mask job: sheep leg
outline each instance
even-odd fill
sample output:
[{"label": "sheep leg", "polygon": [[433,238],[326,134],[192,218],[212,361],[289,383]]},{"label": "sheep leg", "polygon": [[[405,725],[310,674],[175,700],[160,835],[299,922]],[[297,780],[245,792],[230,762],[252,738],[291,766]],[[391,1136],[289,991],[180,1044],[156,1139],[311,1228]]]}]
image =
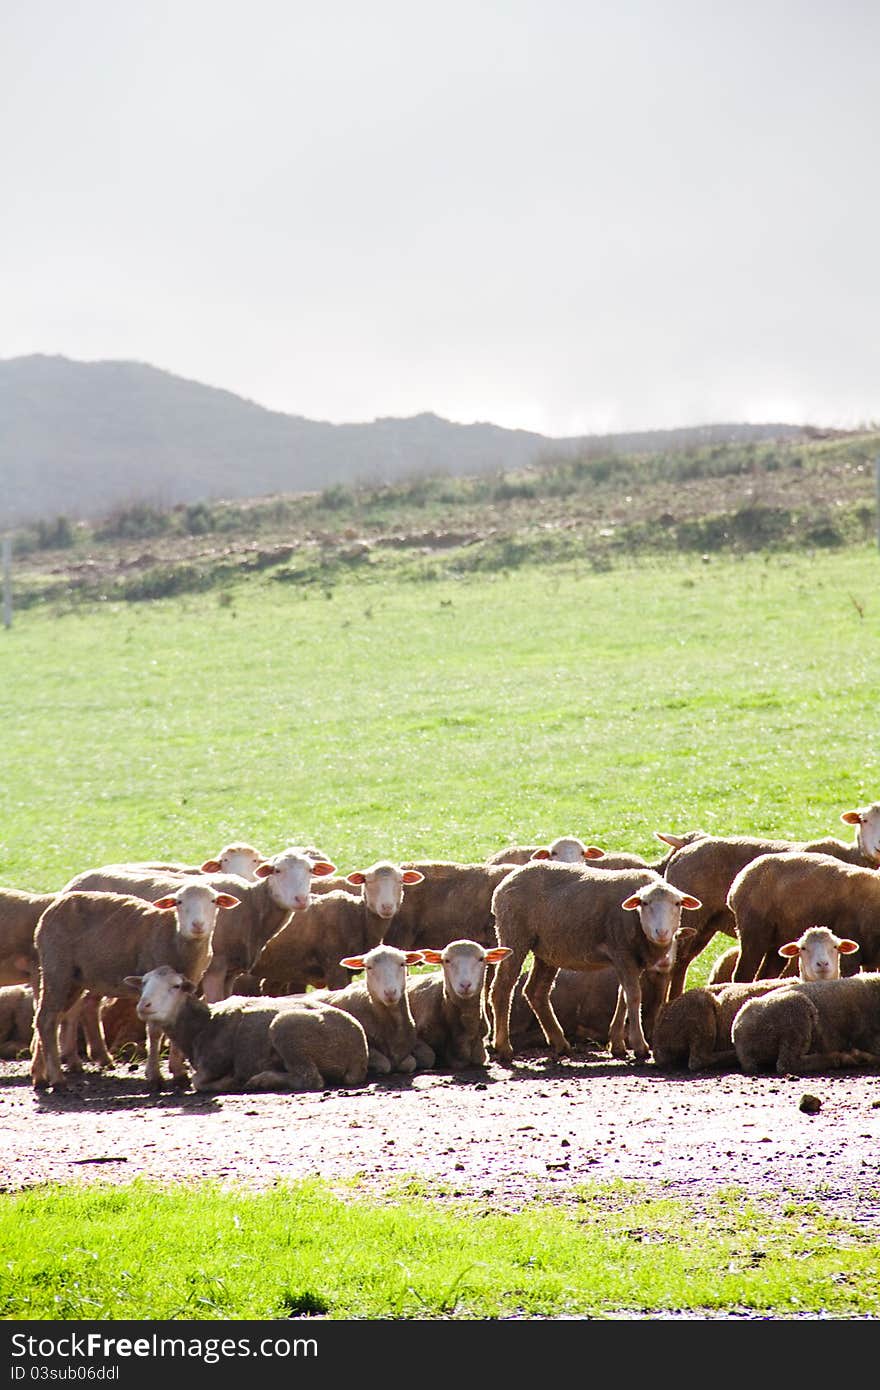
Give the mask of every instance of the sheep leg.
[{"label": "sheep leg", "polygon": [[640,971],[634,963],[624,962],[616,966],[620,983],[617,1006],[608,1032],[612,1057],[625,1058],[627,1054],[624,1039],[624,1020],[626,1020],[636,1060],[643,1061],[648,1058],[650,1050],[644,1036],[641,1020],[641,996]]},{"label": "sheep leg", "polygon": [[[65,1084],[59,1048],[59,1023],[61,1016],[73,1008],[82,991],[68,986],[64,989],[44,976],[41,983],[40,995],[35,1016],[35,1030],[39,1037],[40,1049],[35,1048],[32,1066],[32,1079],[35,1086],[47,1085],[61,1087]],[[38,1051],[40,1063],[38,1068],[37,1063]]]},{"label": "sheep leg", "polygon": [[242,1089],[242,1082],[232,1074],[221,1077],[209,1077],[197,1071],[193,1079],[194,1089],[200,1093],[236,1092]]},{"label": "sheep leg", "polygon": [[85,1036],[87,1053],[90,1060],[100,1068],[109,1068],[113,1066],[113,1060],[107,1047],[100,1016],[101,997],[88,992],[81,1001],[80,1020]]},{"label": "sheep leg", "polygon": [[414,1057],[418,1068],[423,1069],[429,1069],[434,1067],[436,1062],[436,1055],[433,1049],[422,1039],[417,1039],[412,1051]]},{"label": "sheep leg", "polygon": [[392,1070],[392,1065],[387,1056],[377,1049],[370,1045],[368,1052],[368,1069],[382,1075],[388,1075]]},{"label": "sheep leg", "polygon": [[176,1087],[184,1088],[189,1084],[190,1075],[184,1055],[176,1045],[172,1043],[169,1049],[169,1068],[173,1083]]},{"label": "sheep leg", "polygon": [[393,1069],[398,1072],[406,1074],[410,1074],[417,1070],[418,1064],[415,1056],[411,1054],[407,1054]]},{"label": "sheep leg", "polygon": [[562,1029],[550,999],[550,992],[558,971],[557,967],[534,955],[532,967],[523,989],[523,993],[541,1027],[548,1044],[556,1057],[570,1053],[571,1047]]},{"label": "sheep leg", "polygon": [[82,1073],[83,1067],[79,1052],[79,1018],[80,1010],[78,1006],[75,1007],[62,1016],[59,1022],[59,1046],[62,1066],[68,1073]]},{"label": "sheep leg", "polygon": [[226,979],[226,963],[224,959],[214,956],[210,966],[203,976],[201,983],[203,996],[206,1002],[210,1004],[216,1003],[225,997]]},{"label": "sheep leg", "polygon": [[524,949],[514,948],[513,953],[498,964],[491,989],[490,1004],[493,1021],[493,1048],[500,1062],[508,1064],[513,1060],[513,1050],[510,1039],[510,1013],[511,997],[526,954]]},{"label": "sheep leg", "polygon": [[145,1072],[145,1076],[151,1090],[160,1090],[164,1079],[160,1063],[160,1046],[163,1035],[161,1027],[154,1022],[147,1022],[147,1058]]},{"label": "sheep leg", "polygon": [[717,933],[717,926],[711,923],[707,923],[697,929],[693,937],[678,948],[676,960],[671,972],[667,997],[670,1001],[678,997],[684,990],[688,967],[691,962],[708,944]]},{"label": "sheep leg", "polygon": [[753,940],[750,933],[749,938],[745,940],[740,934],[740,952],[733,971],[732,981],[736,983],[748,982],[756,979],[765,954],[763,946]]}]

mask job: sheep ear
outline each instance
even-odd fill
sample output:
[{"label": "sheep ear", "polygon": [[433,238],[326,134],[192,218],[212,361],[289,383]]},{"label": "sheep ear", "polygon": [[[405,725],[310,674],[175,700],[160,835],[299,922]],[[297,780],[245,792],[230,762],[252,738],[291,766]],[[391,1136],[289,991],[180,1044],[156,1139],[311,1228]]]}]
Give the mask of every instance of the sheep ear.
[{"label": "sheep ear", "polygon": [[359,970],[364,968],[364,960],[363,956],[350,957],[342,958],[339,963],[346,968],[354,970]]},{"label": "sheep ear", "polygon": [[843,939],[838,941],[837,946],[837,950],[842,954],[850,954],[860,949],[859,943],[849,939]]},{"label": "sheep ear", "polygon": [[220,908],[232,908],[240,904],[240,899],[230,894],[224,893],[218,893],[215,899],[216,905]]},{"label": "sheep ear", "polygon": [[217,873],[221,872],[221,866],[219,861],[215,859],[211,859],[204,862],[201,866],[201,872],[206,873]]},{"label": "sheep ear", "polygon": [[486,952],[485,961],[488,963],[496,963],[504,959],[508,956],[512,954],[512,948],[504,947],[491,948]]},{"label": "sheep ear", "polygon": [[696,929],[688,926],[679,926],[675,934],[679,941],[689,940],[696,935]]},{"label": "sheep ear", "polygon": [[180,982],[179,988],[184,992],[188,994],[194,994],[197,987],[192,980],[185,977],[183,977]]},{"label": "sheep ear", "polygon": [[413,885],[424,881],[425,875],[417,870],[411,869],[403,870],[402,879],[403,885]]},{"label": "sheep ear", "polygon": [[799,955],[800,948],[797,942],[788,942],[778,949],[778,955],[785,957],[793,957]]},{"label": "sheep ear", "polygon": [[634,894],[621,903],[621,907],[628,911],[635,911],[642,907],[642,901],[638,894]]},{"label": "sheep ear", "polygon": [[702,901],[691,895],[687,894],[682,896],[681,903],[682,908],[692,910],[699,910],[702,906]]},{"label": "sheep ear", "polygon": [[422,951],[405,951],[406,963],[408,965],[413,965],[421,963],[424,960]]},{"label": "sheep ear", "polygon": [[311,872],[313,876],[320,877],[333,875],[336,871],[336,866],[327,860],[317,860],[312,863]]},{"label": "sheep ear", "polygon": [[362,871],[353,871],[347,875],[345,881],[350,884],[357,886],[363,885],[366,881],[366,874]]},{"label": "sheep ear", "polygon": [[549,860],[551,857],[551,851],[547,848],[538,848],[531,855],[531,860]]},{"label": "sheep ear", "polygon": [[274,871],[273,863],[265,861],[257,866],[254,872],[256,877],[261,879],[270,876]]},{"label": "sheep ear", "polygon": [[432,948],[423,948],[420,954],[424,961],[433,964],[442,964],[442,952]]},{"label": "sheep ear", "polygon": [[171,895],[155,900],[153,905],[162,910],[168,910],[175,909],[178,905],[176,897]]},{"label": "sheep ear", "polygon": [[862,823],[862,815],[857,809],[851,811],[847,811],[841,814],[840,818],[842,822],[852,825],[857,825]]},{"label": "sheep ear", "polygon": [[605,851],[598,847],[594,846],[589,846],[584,851],[584,858],[587,860],[591,860],[600,859],[605,857]]},{"label": "sheep ear", "polygon": [[123,984],[130,990],[139,994],[141,991],[143,983],[143,976],[133,975],[124,977]]},{"label": "sheep ear", "polygon": [[655,830],[653,833],[656,838],[675,849],[683,848],[684,842],[683,838],[672,833],[662,832]]}]

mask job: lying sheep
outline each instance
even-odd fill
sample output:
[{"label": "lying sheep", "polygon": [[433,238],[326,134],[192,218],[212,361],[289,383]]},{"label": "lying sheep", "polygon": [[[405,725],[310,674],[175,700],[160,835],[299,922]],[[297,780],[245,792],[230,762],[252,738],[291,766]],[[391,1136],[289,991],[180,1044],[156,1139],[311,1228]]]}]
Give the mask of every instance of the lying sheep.
[{"label": "lying sheep", "polygon": [[816,983],[775,981],[779,987],[764,998],[755,998],[741,1008],[733,1024],[732,1038],[739,1064],[747,1074],[774,1068],[779,1074],[802,1074],[855,1065],[880,1065],[880,973],[868,973]]},{"label": "lying sheep", "polygon": [[363,1085],[367,1075],[367,1042],[362,1026],[349,1014],[306,997],[271,1000],[232,997],[211,1006],[195,996],[192,981],[172,968],[164,966],[125,979],[126,986],[139,992],[138,1013],[150,1027],[162,1028],[194,1067],[194,1089],[203,1092],[280,1089],[309,1091],[322,1089],[334,1082],[351,1088]]},{"label": "lying sheep", "polygon": [[620,984],[618,1003],[609,1031],[612,1055],[625,1057],[624,1028],[625,1018],[636,1057],[645,1060],[649,1051],[641,1023],[641,973],[668,952],[680,923],[682,909],[698,910],[700,901],[671,887],[662,877],[650,870],[610,870],[537,862],[512,870],[496,890],[492,902],[499,945],[511,946],[511,955],[499,965],[489,994],[494,1023],[493,1046],[501,1062],[511,1062],[513,1054],[509,1032],[510,998],[527,953],[533,951],[534,960],[524,991],[556,1056],[571,1050],[548,998],[558,968],[592,970],[611,962]]},{"label": "lying sheep", "polygon": [[[238,908],[238,897],[217,891],[205,881],[182,880],[176,891],[151,904],[134,897],[108,893],[76,891],[59,895],[42,914],[34,937],[41,970],[31,1071],[34,1087],[65,1084],[59,1053],[58,1026],[61,1016],[71,1008],[86,990],[113,998],[124,991],[124,976],[168,964],[197,984],[211,961],[212,937],[219,910]],[[152,1087],[160,1085],[162,1077],[158,1054],[161,1029],[148,1029],[148,1054],[146,1076]],[[181,1080],[187,1072],[177,1055],[171,1058],[171,1072]],[[104,1064],[112,1062],[105,1050]]]},{"label": "lying sheep", "polygon": [[779,947],[793,941],[813,923],[820,922],[833,932],[839,930],[859,945],[861,967],[869,971],[880,967],[880,874],[875,870],[851,865],[831,856],[814,853],[791,853],[761,856],[747,865],[734,880],[727,899],[734,916],[740,941],[740,951],[733,977],[737,982],[776,976],[780,973]]},{"label": "lying sheep", "polygon": [[[550,1003],[566,1037],[573,1042],[589,1042],[604,1048],[608,1046],[611,1023],[616,1010],[619,994],[619,978],[613,966],[608,965],[591,971],[559,969],[550,990]],[[651,1042],[657,1016],[665,1002],[670,976],[678,950],[691,933],[691,928],[679,927],[668,952],[642,973],[642,1025],[646,1041]],[[524,978],[520,975],[511,1000],[510,1027],[511,1040],[517,1047],[541,1045],[545,1040],[541,1027],[523,992]]]},{"label": "lying sheep", "polygon": [[54,899],[55,894],[37,894],[9,888],[0,888],[0,985],[28,984],[35,985],[38,965],[34,936],[40,917]]},{"label": "lying sheep", "polygon": [[24,1053],[29,1053],[32,1043],[34,1004],[33,990],[30,985],[16,984],[0,988],[0,1059],[16,1059]]},{"label": "lying sheep", "polygon": [[346,987],[351,976],[340,963],[343,956],[365,953],[381,943],[390,923],[399,911],[403,901],[405,888],[423,883],[423,875],[415,869],[403,869],[388,861],[377,861],[368,868],[351,872],[343,882],[361,890],[361,896],[338,890],[314,896],[309,906],[298,912],[266,942],[253,965],[251,973],[263,982],[262,991],[267,994],[288,994],[304,992],[309,985],[334,989]]},{"label": "lying sheep", "polygon": [[[804,842],[743,836],[726,837],[704,836],[673,854],[664,875],[676,887],[699,898],[704,906],[693,922],[696,934],[689,948],[677,963],[670,986],[670,999],[681,993],[689,964],[719,931],[733,937],[737,935],[735,920],[728,903],[728,896],[735,878],[752,861],[763,855],[806,852],[830,855],[841,861],[863,867],[871,867],[880,863],[880,801],[858,810],[844,812],[840,820],[856,826],[856,840],[852,842],[829,838]],[[782,942],[799,934],[799,929],[782,937]]]},{"label": "lying sheep", "polygon": [[343,959],[341,964],[350,970],[365,970],[364,980],[335,991],[317,991],[305,997],[331,1005],[352,1015],[362,1026],[368,1041],[368,1070],[386,1075],[393,1071],[411,1073],[419,1066],[433,1066],[433,1051],[418,1040],[406,988],[406,970],[408,965],[421,963],[421,952],[406,952],[382,944],[364,954]]},{"label": "lying sheep", "polygon": [[[813,926],[806,930],[796,942],[789,942],[779,948],[779,955],[789,960],[782,972],[782,977],[788,977],[797,972],[802,980],[812,980],[837,978],[841,975],[840,956],[851,954],[860,949],[858,943],[845,938],[841,939],[824,926]],[[708,986],[731,982],[739,956],[739,947],[732,947],[717,959],[707,979]]]},{"label": "lying sheep", "polygon": [[483,989],[487,964],[497,963],[511,953],[507,947],[486,948],[474,941],[458,940],[448,944],[441,950],[425,948],[420,953],[425,962],[439,965],[442,969],[408,980],[407,992],[418,1038],[432,1050],[435,1061],[452,1070],[486,1066],[487,1061],[486,1042],[489,1024],[483,1001]]},{"label": "lying sheep", "polygon": [[[659,1022],[653,1043],[654,1061],[661,1067],[687,1066],[692,1071],[731,1064],[736,1060],[731,1033],[733,1021],[739,1009],[755,995],[764,993],[764,985],[785,985],[787,980],[770,979],[756,982],[717,985],[686,991],[668,1005]],[[835,979],[840,977],[840,957],[859,950],[857,942],[838,937],[826,927],[810,927],[797,941],[785,943],[779,950],[779,956],[788,959],[791,966],[796,961],[800,979],[809,982]]]},{"label": "lying sheep", "polygon": [[[289,849],[274,856],[256,868],[256,880],[249,882],[233,875],[208,875],[205,880],[218,891],[234,895],[240,904],[235,913],[218,921],[214,935],[213,960],[203,982],[204,998],[213,1003],[226,995],[234,975],[249,971],[263,946],[287,921],[291,913],[309,906],[312,880],[334,874],[335,866],[327,860],[314,860],[302,849]],[[66,888],[126,893],[152,902],[176,890],[182,880],[172,875],[131,873],[118,866],[108,866],[78,875]]]}]

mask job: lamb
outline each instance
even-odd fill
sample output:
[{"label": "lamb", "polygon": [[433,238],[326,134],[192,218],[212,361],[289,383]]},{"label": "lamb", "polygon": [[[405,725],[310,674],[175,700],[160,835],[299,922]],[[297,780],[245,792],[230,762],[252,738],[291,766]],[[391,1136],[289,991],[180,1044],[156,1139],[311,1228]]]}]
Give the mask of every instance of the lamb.
[{"label": "lamb", "polygon": [[166,965],[125,979],[126,986],[139,992],[138,1013],[152,1027],[161,1027],[194,1066],[194,1087],[201,1092],[281,1089],[318,1091],[335,1082],[351,1088],[363,1085],[367,1075],[367,1041],[362,1027],[350,1014],[303,996],[273,1000],[232,997],[211,1006],[195,996],[192,981]]},{"label": "lamb", "polygon": [[30,985],[16,984],[0,988],[0,1058],[13,1060],[30,1051],[32,1042],[34,1004],[33,990]]},{"label": "lamb", "polygon": [[361,955],[344,958],[341,963],[349,970],[365,970],[364,981],[351,983],[346,988],[332,991],[316,991],[305,997],[331,1005],[352,1015],[363,1027],[368,1045],[368,1071],[386,1075],[393,1071],[412,1073],[419,1066],[433,1066],[434,1052],[418,1039],[406,989],[406,970],[408,965],[421,963],[421,952],[402,951],[387,945],[380,945]]},{"label": "lamb", "polygon": [[[313,859],[301,850],[291,849],[275,855],[256,869],[256,881],[249,882],[233,875],[207,875],[204,880],[218,891],[233,894],[239,901],[239,907],[229,919],[221,918],[215,930],[212,961],[203,981],[204,996],[210,1002],[216,1002],[226,994],[233,978],[239,973],[249,971],[263,946],[284,924],[292,911],[299,911],[309,905],[311,880],[332,875],[336,867],[329,861]],[[127,893],[154,902],[161,896],[175,892],[182,880],[172,875],[131,873],[118,866],[109,866],[78,875],[66,888]]]},{"label": "lamb", "polygon": [[441,950],[426,948],[420,954],[426,962],[440,965],[440,969],[410,980],[406,987],[418,1037],[434,1052],[435,1060],[451,1070],[485,1066],[488,1060],[485,1043],[489,1025],[483,1002],[483,989],[487,964],[495,964],[511,953],[508,947],[487,948],[476,942],[464,939],[449,943]]},{"label": "lamb", "polygon": [[[665,871],[667,880],[681,890],[700,898],[703,906],[693,923],[697,934],[677,963],[670,986],[670,999],[682,993],[688,966],[719,930],[734,938],[738,933],[727,899],[734,879],[751,861],[763,855],[802,852],[828,854],[841,861],[864,867],[880,865],[880,801],[868,806],[841,814],[841,820],[857,826],[856,841],[848,842],[833,838],[804,842],[743,836],[731,837],[704,836],[674,853]],[[796,931],[783,937],[783,941],[797,935]]]},{"label": "lamb", "polygon": [[38,963],[34,942],[34,935],[41,915],[54,900],[55,894],[36,894],[10,888],[0,888],[0,985],[36,984]]},{"label": "lamb", "polygon": [[354,870],[343,882],[363,890],[361,896],[338,890],[314,896],[310,905],[296,914],[269,939],[258,955],[251,973],[263,981],[262,989],[265,994],[288,994],[304,992],[308,985],[333,989],[345,988],[351,976],[340,963],[342,956],[365,953],[381,943],[388,925],[400,909],[406,887],[422,883],[423,875],[415,869],[403,869],[388,861],[378,861],[364,870]]},{"label": "lamb", "polygon": [[498,965],[489,996],[494,1022],[493,1046],[501,1062],[510,1063],[513,1056],[509,1028],[511,994],[528,951],[535,957],[524,991],[556,1056],[571,1050],[548,999],[558,968],[595,969],[611,962],[620,983],[618,1003],[609,1031],[612,1055],[625,1058],[624,1013],[637,1059],[646,1060],[649,1051],[641,1023],[641,973],[668,952],[680,923],[682,909],[699,910],[699,900],[672,887],[652,870],[610,870],[537,862],[512,870],[496,890],[492,902],[499,945],[511,946],[511,955]]},{"label": "lamb", "polygon": [[744,1005],[733,1023],[732,1038],[739,1064],[747,1074],[774,1068],[778,1074],[804,1074],[860,1064],[880,1065],[880,973],[873,972],[823,982],[775,982],[779,988]]},{"label": "lamb", "polygon": [[[41,970],[31,1071],[34,1087],[64,1085],[58,1042],[58,1022],[86,990],[112,997],[124,991],[124,976],[168,963],[197,984],[211,960],[212,937],[219,909],[238,908],[238,897],[218,891],[202,880],[184,879],[173,894],[165,895],[152,904],[128,895],[78,891],[60,894],[42,915],[34,937]],[[146,1077],[151,1086],[158,1086],[162,1079],[158,1053],[162,1030],[150,1028]],[[176,1054],[171,1061],[172,1074],[182,1079],[187,1073]]]},{"label": "lamb", "polygon": [[740,953],[733,977],[736,982],[779,975],[779,948],[815,922],[821,922],[832,931],[842,930],[859,945],[862,969],[873,970],[880,966],[880,875],[877,871],[845,863],[832,856],[815,853],[789,853],[782,855],[764,855],[751,862],[734,880],[727,898],[740,936]]},{"label": "lamb", "polygon": [[[666,1007],[657,1026],[653,1043],[654,1061],[660,1067],[686,1066],[692,1071],[731,1064],[736,1059],[731,1034],[733,1021],[739,1009],[754,996],[766,992],[763,986],[786,985],[787,979],[772,979],[754,982],[720,985],[686,991]],[[831,980],[840,977],[840,958],[859,949],[856,942],[838,937],[824,927],[810,927],[798,940],[784,944],[778,952],[793,965],[796,959],[801,981]]]}]

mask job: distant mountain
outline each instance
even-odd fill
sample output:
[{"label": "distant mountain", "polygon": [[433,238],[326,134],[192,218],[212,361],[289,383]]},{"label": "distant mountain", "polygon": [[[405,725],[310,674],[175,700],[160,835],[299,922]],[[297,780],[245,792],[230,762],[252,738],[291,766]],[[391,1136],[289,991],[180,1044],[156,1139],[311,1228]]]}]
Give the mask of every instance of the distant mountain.
[{"label": "distant mountain", "polygon": [[148,365],[127,361],[78,362],[59,356],[33,355],[0,361],[0,527],[58,515],[79,518],[101,516],[119,505],[142,501],[164,506],[184,502],[308,491],[357,480],[383,482],[423,474],[472,474],[520,468],[554,454],[647,452],[734,440],[799,437],[811,431],[788,425],[714,425],[675,430],[558,439],[483,423],[460,425],[431,414],[339,425],[271,411],[230,392],[187,380]]}]

